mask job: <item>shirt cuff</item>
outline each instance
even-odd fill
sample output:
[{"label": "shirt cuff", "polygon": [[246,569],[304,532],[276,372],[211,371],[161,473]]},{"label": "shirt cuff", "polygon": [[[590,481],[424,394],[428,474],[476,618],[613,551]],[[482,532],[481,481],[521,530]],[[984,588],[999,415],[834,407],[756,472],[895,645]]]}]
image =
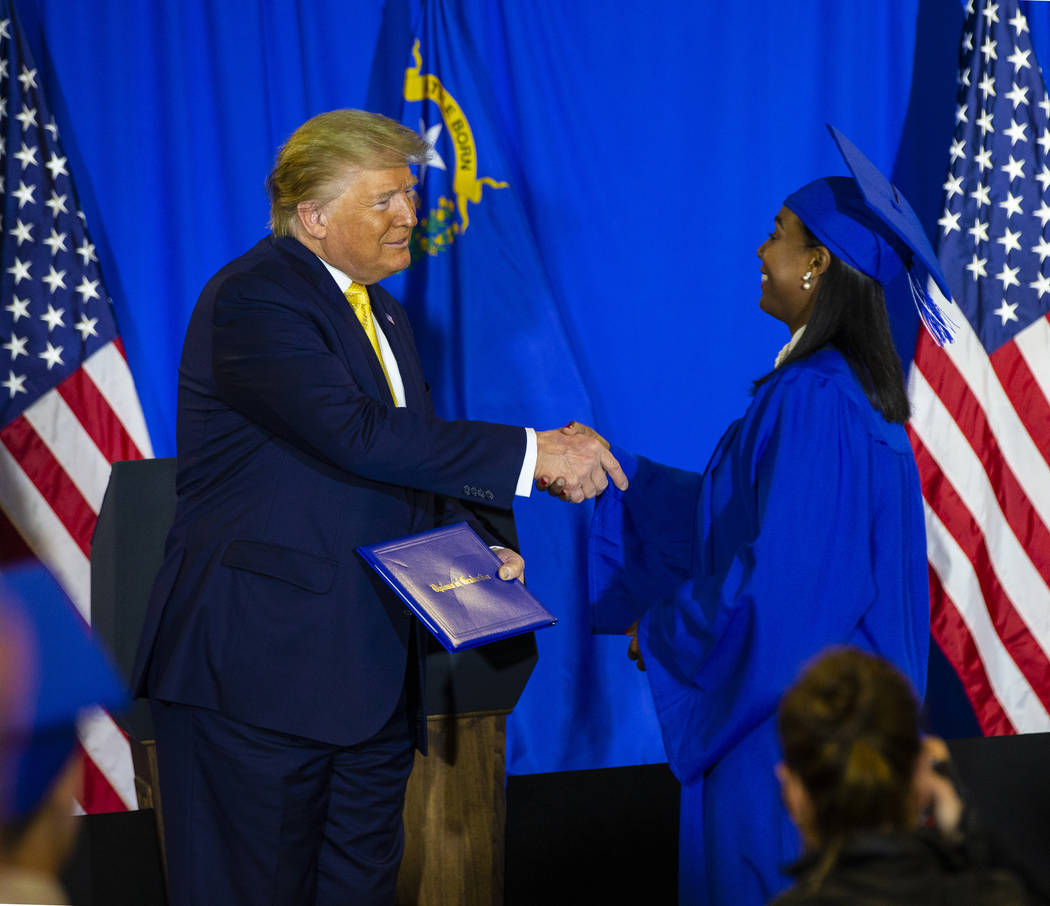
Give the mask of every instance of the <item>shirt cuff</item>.
[{"label": "shirt cuff", "polygon": [[526,426],[526,449],[524,459],[518,479],[515,496],[530,497],[532,489],[538,455],[538,447],[535,429]]}]

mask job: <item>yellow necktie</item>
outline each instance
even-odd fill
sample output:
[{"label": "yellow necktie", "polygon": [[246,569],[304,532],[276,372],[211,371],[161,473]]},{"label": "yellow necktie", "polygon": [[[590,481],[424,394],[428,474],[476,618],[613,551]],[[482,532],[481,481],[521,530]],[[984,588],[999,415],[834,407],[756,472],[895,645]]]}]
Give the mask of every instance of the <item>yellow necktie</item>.
[{"label": "yellow necktie", "polygon": [[352,283],[344,294],[366,334],[378,360],[391,392],[391,396],[396,400],[391,382],[384,363],[372,317],[370,302],[365,285]]}]

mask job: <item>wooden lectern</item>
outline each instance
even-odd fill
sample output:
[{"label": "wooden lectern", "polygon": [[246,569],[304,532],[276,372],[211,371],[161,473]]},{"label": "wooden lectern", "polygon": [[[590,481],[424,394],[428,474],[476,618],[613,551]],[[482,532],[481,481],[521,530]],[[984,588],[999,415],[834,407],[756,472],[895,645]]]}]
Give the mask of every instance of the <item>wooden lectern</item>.
[{"label": "wooden lectern", "polygon": [[[515,705],[537,659],[535,639],[529,634],[451,655],[434,642],[427,658],[428,757],[418,755],[407,793],[405,811],[405,852],[398,884],[397,906],[490,906],[503,903],[505,811],[505,716]],[[175,509],[175,459],[157,459],[115,463],[92,542],[92,619],[95,630],[109,646],[126,682],[130,675],[151,586],[162,561],[163,548]],[[131,737],[140,807],[155,807],[159,823],[162,807],[157,786],[152,724],[148,703],[139,700],[118,720]],[[484,508],[477,514],[506,544],[517,546],[511,513]]]}]

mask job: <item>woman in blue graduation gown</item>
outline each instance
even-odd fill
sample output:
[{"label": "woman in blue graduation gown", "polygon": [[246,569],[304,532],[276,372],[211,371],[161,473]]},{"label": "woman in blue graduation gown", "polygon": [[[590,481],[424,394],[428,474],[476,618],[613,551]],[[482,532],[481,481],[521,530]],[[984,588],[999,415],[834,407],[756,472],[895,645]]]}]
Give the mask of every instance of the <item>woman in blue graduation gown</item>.
[{"label": "woman in blue graduation gown", "polygon": [[[906,202],[843,136],[831,130],[855,176],[817,180],[789,197],[775,219],[775,230],[758,250],[763,276],[762,309],[786,323],[793,336],[771,372],[757,381],[750,408],[724,434],[702,474],[678,470],[615,449],[631,482],[628,492],[609,488],[596,505],[590,547],[590,581],[597,629],[620,632],[638,620],[632,651],[648,671],[669,762],[682,783],[679,882],[681,904],[763,904],[787,883],[781,869],[799,856],[799,841],[780,799],[773,768],[779,758],[775,724],[776,704],[804,661],[831,643],[848,643],[891,660],[920,691],[925,688],[929,625],[924,519],[918,475],[903,424],[909,412],[901,368],[892,344],[881,287],[904,263],[917,286],[927,271],[944,287],[933,252]],[[923,291],[919,311],[940,340],[947,335],[938,312]]]}]

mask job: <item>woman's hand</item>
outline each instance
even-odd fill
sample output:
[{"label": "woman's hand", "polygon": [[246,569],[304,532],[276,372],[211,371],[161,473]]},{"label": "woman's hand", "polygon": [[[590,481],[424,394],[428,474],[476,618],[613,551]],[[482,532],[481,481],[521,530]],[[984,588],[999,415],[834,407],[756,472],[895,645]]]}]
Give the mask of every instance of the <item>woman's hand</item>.
[{"label": "woman's hand", "polygon": [[[610,446],[609,442],[601,435],[588,426],[582,423],[572,421],[560,429],[560,433],[568,435],[582,435],[596,439],[608,450]],[[544,491],[557,498],[562,498],[565,487],[565,481],[559,478],[550,483],[541,478],[536,480],[535,484],[538,489]]]},{"label": "woman's hand", "polygon": [[630,640],[628,648],[628,657],[636,663],[637,668],[641,671],[646,671],[646,667],[641,652],[637,637],[638,621],[636,621],[627,629],[625,634],[629,636]]},{"label": "woman's hand", "polygon": [[943,739],[935,736],[926,736],[922,742],[913,782],[913,789],[920,816],[928,815],[941,833],[950,838],[959,834],[964,804],[954,783],[950,778],[950,753]]}]

